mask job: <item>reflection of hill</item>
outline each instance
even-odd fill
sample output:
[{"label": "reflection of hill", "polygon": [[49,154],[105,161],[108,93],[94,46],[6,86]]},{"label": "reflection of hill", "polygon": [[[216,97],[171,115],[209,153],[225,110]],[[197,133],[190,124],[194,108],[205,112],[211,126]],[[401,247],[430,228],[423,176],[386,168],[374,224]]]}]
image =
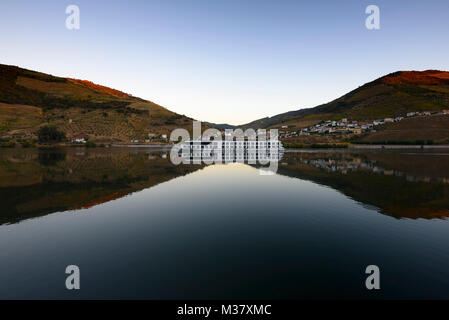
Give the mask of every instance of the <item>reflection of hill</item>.
[{"label": "reflection of hill", "polygon": [[385,152],[373,153],[367,152],[358,154],[345,152],[338,153],[286,153],[277,173],[308,180],[329,186],[362,203],[378,207],[382,213],[399,218],[423,218],[428,219],[449,217],[449,162],[442,156],[427,154],[412,154],[392,152]]},{"label": "reflection of hill", "polygon": [[[2,209],[0,215],[0,224],[15,223],[25,219],[41,216],[54,212],[74,209],[87,208],[125,196],[132,193],[192,172],[203,167],[198,165],[173,165],[168,158],[162,158],[162,153],[138,151],[127,149],[96,149],[90,150],[73,148],[56,151],[31,150],[21,149],[3,150],[0,154],[0,194],[2,201]],[[364,204],[377,207],[380,212],[397,218],[449,218],[449,157],[435,152],[391,152],[387,151],[373,152],[359,152],[340,151],[336,152],[288,152],[284,154],[277,173],[288,176],[308,180],[331,187]]]},{"label": "reflection of hill", "polygon": [[197,170],[201,166],[174,166],[169,159],[163,159],[160,154],[149,155],[143,152],[136,152],[132,153],[128,150],[100,150],[66,149],[57,151],[18,150],[4,151],[0,156],[0,192],[2,200],[2,210],[0,216],[0,224],[17,222],[21,220],[44,215],[58,211],[91,207],[161,183]]}]

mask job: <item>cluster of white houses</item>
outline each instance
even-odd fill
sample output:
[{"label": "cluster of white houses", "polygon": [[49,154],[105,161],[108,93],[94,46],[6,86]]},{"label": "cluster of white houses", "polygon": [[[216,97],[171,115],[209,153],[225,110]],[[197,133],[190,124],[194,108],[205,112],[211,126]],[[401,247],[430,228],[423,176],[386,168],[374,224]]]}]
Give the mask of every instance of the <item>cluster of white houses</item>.
[{"label": "cluster of white houses", "polygon": [[131,143],[148,143],[152,142],[152,140],[156,139],[163,140],[167,140],[167,134],[163,134],[157,135],[158,134],[149,133],[148,136],[148,138],[143,140],[135,139],[130,140]]},{"label": "cluster of white houses", "polygon": [[[325,134],[348,133],[357,134],[361,134],[364,132],[376,132],[376,127],[385,124],[403,121],[405,117],[399,116],[400,117],[379,119],[371,121],[349,121],[345,118],[337,121],[329,120],[321,122],[321,123],[294,131],[282,130],[284,129],[288,129],[288,126],[282,126],[279,136],[281,138],[288,138],[302,135]],[[433,112],[429,111],[421,112],[413,112],[407,113],[406,117],[424,116],[439,115],[449,115],[449,110],[444,110],[440,112]]]}]

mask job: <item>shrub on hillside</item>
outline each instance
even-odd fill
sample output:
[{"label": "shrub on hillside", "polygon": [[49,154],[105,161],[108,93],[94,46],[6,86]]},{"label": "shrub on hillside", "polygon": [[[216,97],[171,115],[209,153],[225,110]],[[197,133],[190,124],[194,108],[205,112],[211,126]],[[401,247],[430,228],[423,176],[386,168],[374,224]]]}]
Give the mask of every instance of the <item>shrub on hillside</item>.
[{"label": "shrub on hillside", "polygon": [[49,126],[44,126],[39,129],[37,133],[39,141],[39,142],[43,143],[50,142],[58,142],[65,141],[66,137],[65,133],[56,128],[56,127],[48,125]]},{"label": "shrub on hillside", "polygon": [[15,143],[13,142],[4,142],[0,144],[0,147],[5,148],[13,148],[15,147]]},{"label": "shrub on hillside", "polygon": [[21,144],[23,149],[24,148],[34,147],[34,144],[28,141],[25,141]]},{"label": "shrub on hillside", "polygon": [[95,143],[91,141],[87,141],[85,144],[86,147],[89,148],[95,148],[96,146],[96,144]]},{"label": "shrub on hillside", "polygon": [[434,145],[436,141],[432,140],[408,140],[404,141],[398,140],[386,140],[384,141],[353,141],[351,142],[355,144],[374,145]]}]

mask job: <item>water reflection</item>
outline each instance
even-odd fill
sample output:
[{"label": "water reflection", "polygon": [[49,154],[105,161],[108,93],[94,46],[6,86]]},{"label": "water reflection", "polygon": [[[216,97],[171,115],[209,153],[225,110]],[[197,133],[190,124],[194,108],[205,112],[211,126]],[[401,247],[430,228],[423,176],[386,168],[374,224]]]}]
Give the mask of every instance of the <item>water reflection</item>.
[{"label": "water reflection", "polygon": [[[346,175],[348,172],[369,171],[375,174],[379,174],[389,176],[405,177],[410,182],[429,182],[449,183],[449,178],[443,176],[445,168],[441,167],[441,175],[435,176],[427,176],[424,171],[422,175],[416,175],[413,173],[408,173],[402,169],[402,164],[399,169],[387,169],[381,166],[375,154],[371,154],[371,158],[367,155],[362,156],[355,154],[349,154],[349,157],[343,158],[342,157],[336,158],[334,154],[332,158],[328,155],[320,153],[318,159],[314,158],[310,159],[310,158],[299,157],[298,160],[303,163],[319,168],[323,169],[329,172],[339,172]],[[449,154],[433,153],[422,154],[406,153],[403,155],[418,155],[423,156],[427,155],[440,156],[449,156]],[[387,156],[397,155],[389,153],[383,155],[385,161],[391,160]],[[416,167],[418,170],[429,166],[429,163],[425,163],[423,167]],[[413,161],[415,160],[404,157],[404,162]],[[445,163],[443,160],[443,167]]]},{"label": "water reflection", "polygon": [[[0,155],[0,195],[2,200],[0,238],[0,298],[31,298],[104,299],[108,298],[193,299],[410,298],[448,298],[449,278],[449,223],[441,219],[448,216],[449,185],[443,180],[449,178],[448,156],[444,152],[342,151],[317,151],[285,152],[276,175],[262,176],[256,166],[238,163],[215,165],[173,165],[165,150],[135,149],[73,149],[59,150],[1,150]],[[65,268],[72,263],[81,267],[81,290],[75,293],[64,288]],[[365,269],[370,263],[381,267],[381,290],[374,293],[365,289]]]},{"label": "water reflection", "polygon": [[137,191],[154,186],[158,184],[197,170],[202,166],[175,166],[166,158],[166,152],[159,151],[153,152],[142,150],[134,150],[130,151],[125,149],[103,150],[90,150],[71,148],[72,149],[8,150],[0,151],[0,193],[3,206],[0,217],[0,224],[19,222],[24,219],[41,216],[54,212],[85,208],[116,199]]},{"label": "water reflection", "polygon": [[280,167],[278,173],[312,181],[329,186],[364,204],[376,207],[381,213],[400,218],[423,218],[427,219],[438,218],[445,218],[449,216],[449,161],[449,154],[428,151],[417,153],[412,153],[401,151],[387,151],[341,152],[335,151],[326,153],[306,152],[288,153],[285,160]]},{"label": "water reflection", "polygon": [[[129,194],[201,169],[205,164],[173,165],[170,161],[168,152],[163,150],[133,149],[71,149],[23,150],[25,149],[5,150],[0,151],[0,193],[3,203],[0,224],[13,223],[26,219],[45,215],[53,212],[87,208],[125,196]],[[400,218],[445,218],[449,216],[449,153],[425,151],[420,152],[394,151],[340,151],[289,151],[281,154],[278,174],[310,181],[331,187],[368,206],[375,206],[381,213]]]}]

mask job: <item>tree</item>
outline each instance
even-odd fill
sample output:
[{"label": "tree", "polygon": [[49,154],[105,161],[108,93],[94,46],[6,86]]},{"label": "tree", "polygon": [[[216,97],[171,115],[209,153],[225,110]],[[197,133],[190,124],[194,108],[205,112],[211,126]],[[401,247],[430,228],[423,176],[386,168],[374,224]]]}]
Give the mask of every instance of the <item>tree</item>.
[{"label": "tree", "polygon": [[42,126],[38,131],[38,136],[39,142],[58,142],[66,140],[66,136],[65,133],[59,130],[54,126]]}]

